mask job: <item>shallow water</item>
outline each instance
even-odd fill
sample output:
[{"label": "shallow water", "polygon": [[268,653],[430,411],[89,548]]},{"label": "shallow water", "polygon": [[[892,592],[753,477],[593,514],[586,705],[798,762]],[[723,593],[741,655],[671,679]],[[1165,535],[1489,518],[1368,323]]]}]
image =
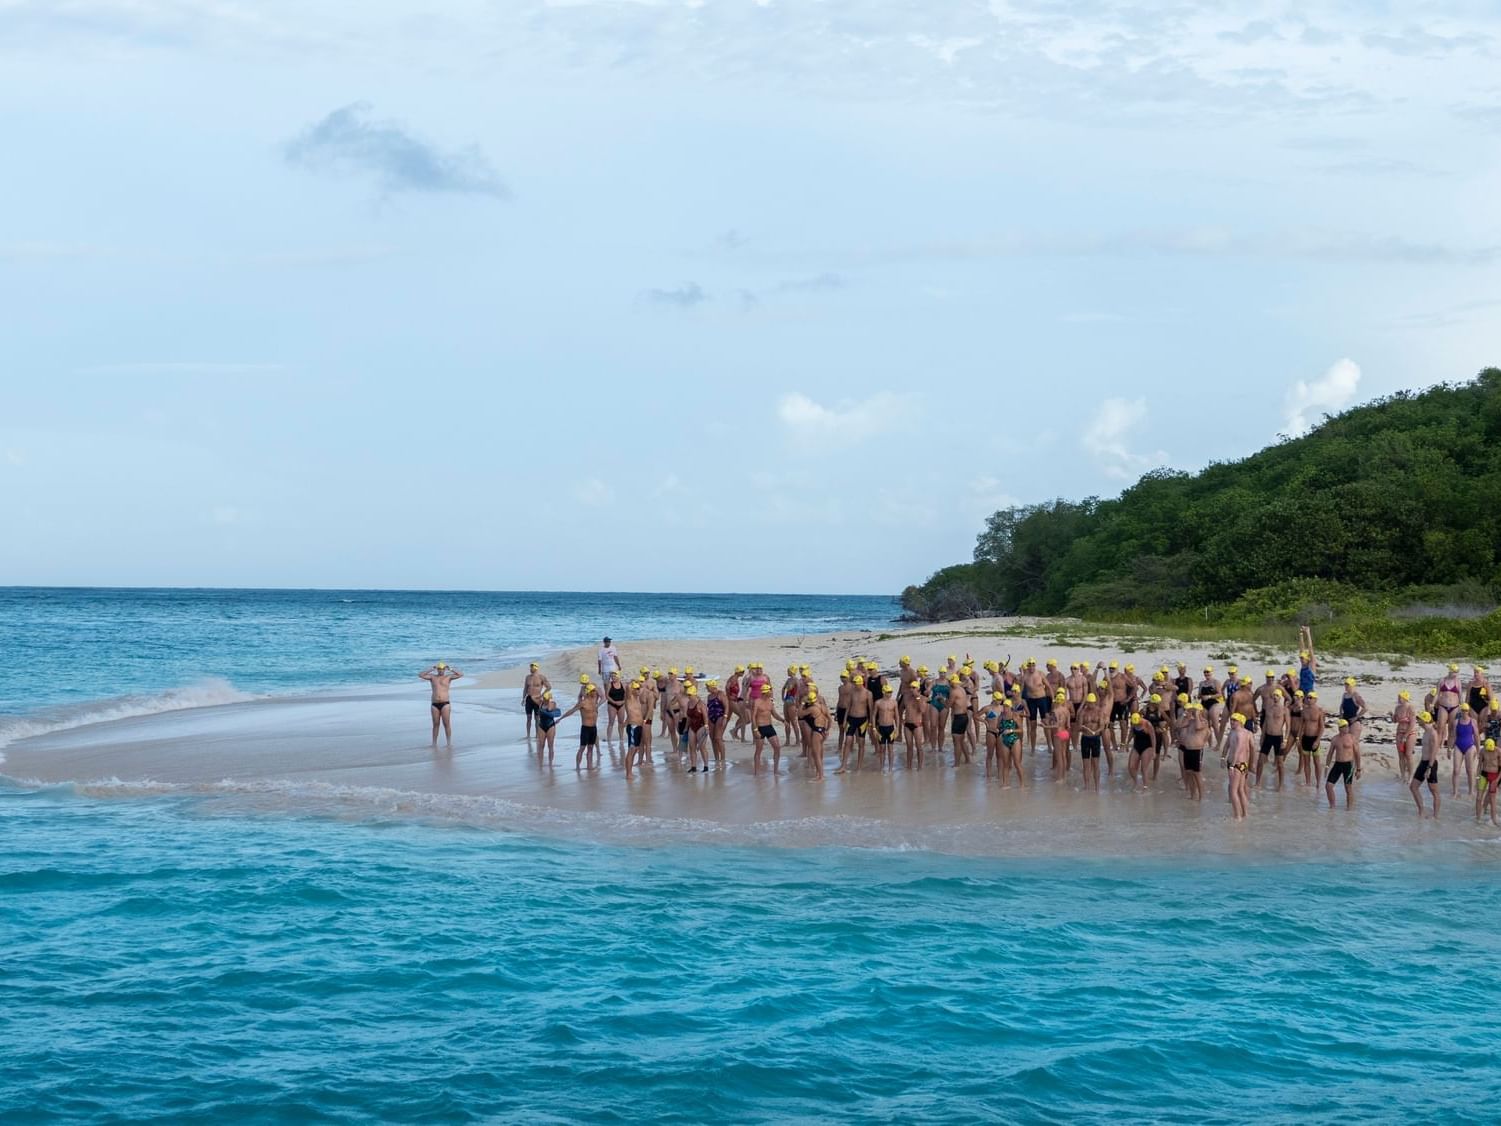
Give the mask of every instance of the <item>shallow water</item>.
[{"label": "shallow water", "polygon": [[260,1119],[791,1120],[837,1116],[857,1120],[1363,1120],[1491,1121],[1489,1046],[1499,1029],[1488,979],[1488,936],[1501,922],[1501,891],[1492,862],[1426,843],[1351,862],[1145,855],[1091,861],[999,860],[858,849],[628,848],[423,824],[223,815],[206,799],[103,800],[56,790],[0,790],[0,971],[8,1018],[0,1049],[0,1119],[100,1121],[155,1115]]}]

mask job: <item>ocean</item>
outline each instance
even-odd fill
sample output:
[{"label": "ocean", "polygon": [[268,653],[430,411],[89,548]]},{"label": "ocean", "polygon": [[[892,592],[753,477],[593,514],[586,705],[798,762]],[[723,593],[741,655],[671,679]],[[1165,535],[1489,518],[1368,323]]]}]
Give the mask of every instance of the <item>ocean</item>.
[{"label": "ocean", "polygon": [[[1494,1121],[1489,1044],[1501,1031],[1489,985],[1489,938],[1501,924],[1496,835],[1414,823],[1396,795],[1373,789],[1364,809],[1328,815],[1304,794],[1259,799],[1254,828],[1229,826],[1218,800],[1192,810],[1170,791],[1144,799],[1119,790],[1074,806],[1049,788],[978,803],[973,780],[947,771],[861,778],[819,797],[806,782],[731,774],[700,782],[660,773],[627,796],[620,777],[522,767],[525,751],[495,736],[446,764],[391,765],[405,786],[435,787],[451,774],[564,791],[578,809],[540,820],[499,799],[483,818],[437,815],[405,798],[351,801],[322,781],[323,805],[284,801],[279,787],[0,781],[0,974],[6,1022],[0,1044],[0,1121],[697,1122]],[[895,613],[891,600],[652,596],[0,591],[7,648],[4,710],[30,730],[80,723],[77,755],[171,733],[171,755],[208,754],[229,729],[257,748],[313,707],[279,698],[325,685],[354,693],[328,714],[386,724],[383,697],[360,695],[438,657],[491,669],[597,635],[710,637],[883,627]],[[849,801],[892,796],[967,810],[974,821],[896,841],[882,822],[848,818]],[[823,801],[811,843],[772,817],[734,833],[654,814],[694,799],[789,813]],[[255,701],[151,715],[135,712],[213,677]],[[1014,816],[1026,855],[964,855],[965,841],[991,840]],[[466,703],[461,726],[514,721]],[[1021,810],[1047,806],[1058,815],[1024,826]]]}]

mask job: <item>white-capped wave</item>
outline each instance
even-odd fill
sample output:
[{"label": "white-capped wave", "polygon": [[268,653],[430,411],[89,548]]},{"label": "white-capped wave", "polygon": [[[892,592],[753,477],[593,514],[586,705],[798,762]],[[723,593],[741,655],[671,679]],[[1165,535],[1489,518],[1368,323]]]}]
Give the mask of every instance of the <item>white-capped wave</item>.
[{"label": "white-capped wave", "polygon": [[0,717],[0,748],[24,739],[116,720],[173,711],[248,701],[256,697],[239,690],[226,679],[212,677],[156,694],[130,695],[65,706],[22,717]]}]

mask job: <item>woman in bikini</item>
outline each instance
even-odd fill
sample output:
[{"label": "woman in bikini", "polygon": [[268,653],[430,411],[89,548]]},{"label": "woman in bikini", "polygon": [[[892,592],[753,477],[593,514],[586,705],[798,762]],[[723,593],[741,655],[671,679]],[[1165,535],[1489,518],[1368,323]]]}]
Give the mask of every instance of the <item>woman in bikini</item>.
[{"label": "woman in bikini", "polygon": [[1449,748],[1455,747],[1454,715],[1461,702],[1461,687],[1457,664],[1451,663],[1445,676],[1436,687],[1433,713],[1435,717],[1443,746]]}]

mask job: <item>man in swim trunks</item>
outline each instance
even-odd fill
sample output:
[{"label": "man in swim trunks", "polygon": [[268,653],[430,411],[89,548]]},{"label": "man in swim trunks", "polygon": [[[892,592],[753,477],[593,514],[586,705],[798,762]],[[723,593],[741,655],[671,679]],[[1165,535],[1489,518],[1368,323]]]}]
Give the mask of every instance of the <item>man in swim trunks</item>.
[{"label": "man in swim trunks", "polygon": [[842,774],[849,768],[848,759],[851,749],[856,753],[855,770],[862,769],[866,734],[869,727],[869,718],[873,702],[870,692],[866,689],[864,675],[857,673],[851,677],[844,728],[845,738],[841,748],[840,765],[834,773]]},{"label": "man in swim trunks", "polygon": [[1079,732],[1079,748],[1081,759],[1081,784],[1084,789],[1098,792],[1100,759],[1107,725],[1107,713],[1096,692],[1088,692],[1073,720],[1073,728]]},{"label": "man in swim trunks", "polygon": [[1020,680],[1028,715],[1027,722],[1028,749],[1035,752],[1039,730],[1043,726],[1042,720],[1049,713],[1052,692],[1045,675],[1037,666],[1034,659],[1029,658],[1023,665]]},{"label": "man in swim trunks", "polygon": [[1413,737],[1419,748],[1419,758],[1408,787],[1415,801],[1420,819],[1424,817],[1424,807],[1421,795],[1421,786],[1427,783],[1432,799],[1434,821],[1438,819],[1441,801],[1438,786],[1438,752],[1440,744],[1440,737],[1432,713],[1425,711],[1417,714],[1417,730]]},{"label": "man in swim trunks", "polygon": [[916,675],[903,685],[901,715],[904,733],[906,768],[911,771],[916,763],[916,769],[922,769],[926,739],[927,701],[920,675]]},{"label": "man in swim trunks", "polygon": [[642,695],[642,680],[633,680],[627,685],[624,709],[625,715],[624,740],[626,747],[623,758],[624,770],[627,779],[631,778],[633,765],[642,754],[642,747],[647,713]]},{"label": "man in swim trunks", "polygon": [[758,774],[764,743],[769,741],[773,752],[773,775],[779,774],[781,746],[774,723],[783,718],[775,708],[772,685],[768,681],[762,683],[757,697],[751,701],[752,712],[751,719],[754,735],[753,775]]},{"label": "man in swim trunks", "polygon": [[577,712],[580,716],[579,747],[576,758],[576,770],[584,766],[586,755],[591,769],[596,765],[596,759],[600,757],[598,733],[598,711],[601,704],[601,697],[595,685],[585,675],[580,695],[575,705],[561,716],[560,721]]},{"label": "man in swim trunks", "polygon": [[1493,825],[1501,825],[1497,818],[1497,793],[1498,781],[1501,781],[1501,752],[1495,739],[1487,738],[1480,749],[1480,778],[1477,785],[1476,810],[1476,822],[1480,824],[1484,811],[1489,810]]},{"label": "man in swim trunks", "polygon": [[1282,688],[1278,685],[1262,696],[1262,724],[1260,753],[1256,764],[1255,783],[1258,788],[1262,785],[1262,775],[1269,756],[1274,762],[1277,776],[1276,789],[1280,792],[1284,781],[1285,760],[1291,740],[1288,712]]},{"label": "man in swim trunks", "polygon": [[1311,786],[1320,772],[1319,749],[1326,722],[1326,714],[1318,702],[1318,693],[1314,691],[1305,695],[1298,738],[1299,760],[1297,769],[1300,780]]},{"label": "man in swim trunks", "polygon": [[1342,717],[1338,722],[1338,729],[1330,744],[1330,768],[1326,781],[1326,792],[1330,809],[1335,807],[1335,783],[1342,780],[1345,788],[1347,810],[1354,807],[1353,784],[1362,774],[1358,741],[1353,734],[1351,722]]},{"label": "man in swim trunks", "polygon": [[1186,793],[1191,800],[1201,801],[1203,797],[1202,768],[1202,754],[1213,733],[1212,724],[1202,703],[1194,699],[1186,706],[1177,730],[1177,739],[1180,747],[1183,780]]},{"label": "man in swim trunks", "polygon": [[949,708],[950,728],[953,738],[953,767],[960,765],[961,759],[965,762],[971,761],[968,739],[971,717],[970,697],[964,685],[962,677],[956,675],[949,678]]},{"label": "man in swim trunks", "polygon": [[463,676],[462,671],[449,667],[446,662],[440,661],[431,668],[420,673],[418,678],[429,682],[431,690],[430,709],[432,724],[432,747],[436,748],[440,726],[445,734],[447,748],[452,748],[450,685]]},{"label": "man in swim trunks", "polygon": [[522,694],[526,723],[526,737],[530,739],[533,732],[534,719],[538,709],[543,691],[551,687],[549,680],[541,671],[538,662],[531,662],[522,687]]},{"label": "man in swim trunks", "polygon": [[1246,728],[1245,715],[1233,711],[1227,722],[1222,765],[1227,767],[1228,777],[1228,800],[1232,808],[1234,821],[1249,817],[1249,792],[1248,779],[1252,755],[1252,735]]},{"label": "man in swim trunks", "polygon": [[883,771],[888,768],[894,771],[894,741],[899,721],[897,699],[894,686],[888,683],[883,685],[882,696],[874,701],[873,711],[877,741],[877,748],[880,766]]}]

